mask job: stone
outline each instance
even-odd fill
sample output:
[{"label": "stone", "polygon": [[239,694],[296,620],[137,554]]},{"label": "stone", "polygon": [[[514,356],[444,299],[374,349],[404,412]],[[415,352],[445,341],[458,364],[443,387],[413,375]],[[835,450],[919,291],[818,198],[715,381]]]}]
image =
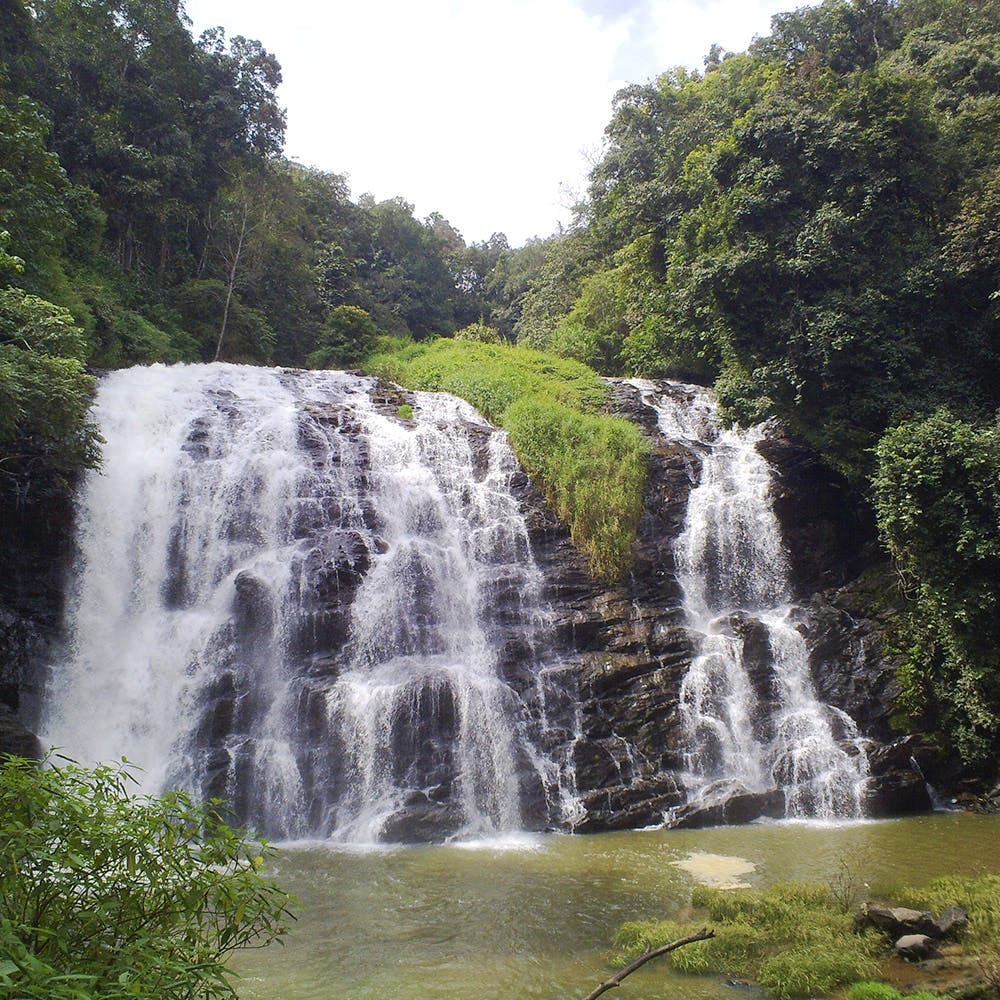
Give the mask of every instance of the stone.
[{"label": "stone", "polygon": [[962,907],[948,906],[935,922],[938,932],[937,937],[946,938],[955,936],[967,928],[969,920],[967,912]]},{"label": "stone", "polygon": [[894,946],[897,953],[900,957],[910,961],[920,961],[933,955],[937,949],[937,945],[934,939],[928,935],[916,933],[902,936],[897,939]]},{"label": "stone", "polygon": [[461,810],[452,803],[433,803],[426,796],[418,794],[412,801],[392,813],[383,824],[379,838],[385,842],[406,844],[429,843],[442,840],[458,832],[463,822]]},{"label": "stone", "polygon": [[818,453],[796,439],[781,421],[771,421],[766,436],[757,449],[776,471],[772,487],[772,501],[791,560],[791,583],[796,594],[802,596],[846,583],[858,575],[871,559],[870,549],[876,538],[874,515],[843,476],[824,463]]},{"label": "stone", "polygon": [[891,908],[868,902],[864,904],[855,922],[855,928],[873,927],[883,931],[894,939],[904,936],[918,935],[932,937],[940,936],[939,928],[930,912],[901,907]]}]

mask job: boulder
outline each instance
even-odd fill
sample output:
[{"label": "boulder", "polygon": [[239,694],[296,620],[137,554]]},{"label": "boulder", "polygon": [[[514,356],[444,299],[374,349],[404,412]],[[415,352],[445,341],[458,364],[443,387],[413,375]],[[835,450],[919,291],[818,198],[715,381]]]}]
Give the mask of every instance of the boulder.
[{"label": "boulder", "polygon": [[893,940],[904,936],[919,935],[931,937],[940,937],[940,930],[931,913],[927,911],[920,911],[902,907],[891,908],[868,902],[864,904],[855,921],[855,928],[860,930],[866,927],[873,927],[886,932]]},{"label": "boulder", "polygon": [[887,817],[927,811],[933,808],[933,802],[923,774],[916,763],[914,753],[920,742],[916,737],[909,736],[872,750],[868,756],[871,776],[867,789],[866,812],[871,817]]},{"label": "boulder", "polygon": [[910,961],[918,961],[928,958],[937,951],[937,943],[931,936],[924,934],[909,934],[899,937],[895,942],[895,950],[900,957]]},{"label": "boulder", "polygon": [[388,817],[383,824],[379,839],[386,842],[408,844],[439,842],[458,832],[463,822],[461,809],[454,804],[434,802],[421,792],[414,792],[407,796],[408,801]]},{"label": "boulder", "polygon": [[689,803],[675,812],[668,825],[672,828],[698,829],[711,826],[745,824],[763,817],[782,818],[785,813],[785,794],[779,788],[767,791],[738,793],[720,802],[711,804]]},{"label": "boulder", "polygon": [[936,936],[943,938],[953,937],[966,929],[968,925],[968,914],[962,907],[950,906],[943,911],[941,915],[935,922],[938,932]]}]

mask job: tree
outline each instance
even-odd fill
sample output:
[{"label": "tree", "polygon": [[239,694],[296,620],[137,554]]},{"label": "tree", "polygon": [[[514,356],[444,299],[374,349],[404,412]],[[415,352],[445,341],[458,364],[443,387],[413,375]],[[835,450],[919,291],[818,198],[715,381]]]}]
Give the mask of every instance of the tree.
[{"label": "tree", "polygon": [[[0,475],[3,479],[3,492],[13,487],[13,492],[22,503],[30,490],[61,483],[83,467],[98,465],[100,435],[87,418],[94,379],[84,371],[87,347],[83,333],[66,310],[19,288],[0,289]],[[3,250],[9,234],[0,232],[0,272],[19,272],[24,263]]]},{"label": "tree", "polygon": [[375,347],[377,332],[374,321],[365,310],[349,305],[339,305],[330,310],[319,338],[317,349],[308,355],[308,365],[312,368],[332,368],[358,362],[368,356]]},{"label": "tree", "polygon": [[6,757],[0,763],[0,994],[32,1000],[210,1000],[237,996],[223,959],[238,948],[264,945],[285,933],[290,897],[260,874],[269,846],[251,844],[244,833],[226,826],[214,803],[197,807],[182,793],[138,799],[128,794],[133,770],[127,763],[86,769],[64,759],[50,759],[42,769],[22,758]]},{"label": "tree", "polygon": [[912,721],[949,732],[966,764],[992,768],[1000,745],[1000,419],[978,427],[941,410],[925,418],[901,424],[886,434],[877,447],[878,471],[874,481],[876,510],[881,534],[906,582],[913,601],[909,621],[904,624],[906,659],[901,678],[904,688],[902,704]]}]

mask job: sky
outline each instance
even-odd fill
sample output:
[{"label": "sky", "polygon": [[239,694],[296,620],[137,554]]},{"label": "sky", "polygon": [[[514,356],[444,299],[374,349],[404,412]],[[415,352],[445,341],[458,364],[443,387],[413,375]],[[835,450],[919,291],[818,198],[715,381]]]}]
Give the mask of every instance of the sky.
[{"label": "sky", "polygon": [[421,218],[438,211],[471,243],[504,231],[512,245],[549,235],[570,221],[572,205],[585,190],[587,172],[598,157],[615,92],[627,83],[643,83],[676,64],[698,69],[713,42],[730,51],[743,51],[755,36],[768,34],[771,15],[803,5],[800,0],[321,0],[185,0],[194,34],[220,24],[228,33],[257,39],[280,60],[284,77],[278,96],[288,115],[285,155],[298,162],[348,176],[353,198],[369,192],[377,201],[402,195]]}]

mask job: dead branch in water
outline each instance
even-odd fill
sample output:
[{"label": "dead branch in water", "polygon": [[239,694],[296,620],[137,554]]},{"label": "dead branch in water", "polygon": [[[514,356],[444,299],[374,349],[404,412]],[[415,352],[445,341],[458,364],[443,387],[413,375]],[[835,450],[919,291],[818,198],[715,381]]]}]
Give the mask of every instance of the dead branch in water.
[{"label": "dead branch in water", "polygon": [[669,952],[691,943],[709,939],[715,937],[715,932],[706,927],[696,933],[653,949],[648,946],[642,955],[633,961],[616,975],[602,983],[582,1000],[594,1000],[610,989],[620,986],[623,980],[649,961]]}]

